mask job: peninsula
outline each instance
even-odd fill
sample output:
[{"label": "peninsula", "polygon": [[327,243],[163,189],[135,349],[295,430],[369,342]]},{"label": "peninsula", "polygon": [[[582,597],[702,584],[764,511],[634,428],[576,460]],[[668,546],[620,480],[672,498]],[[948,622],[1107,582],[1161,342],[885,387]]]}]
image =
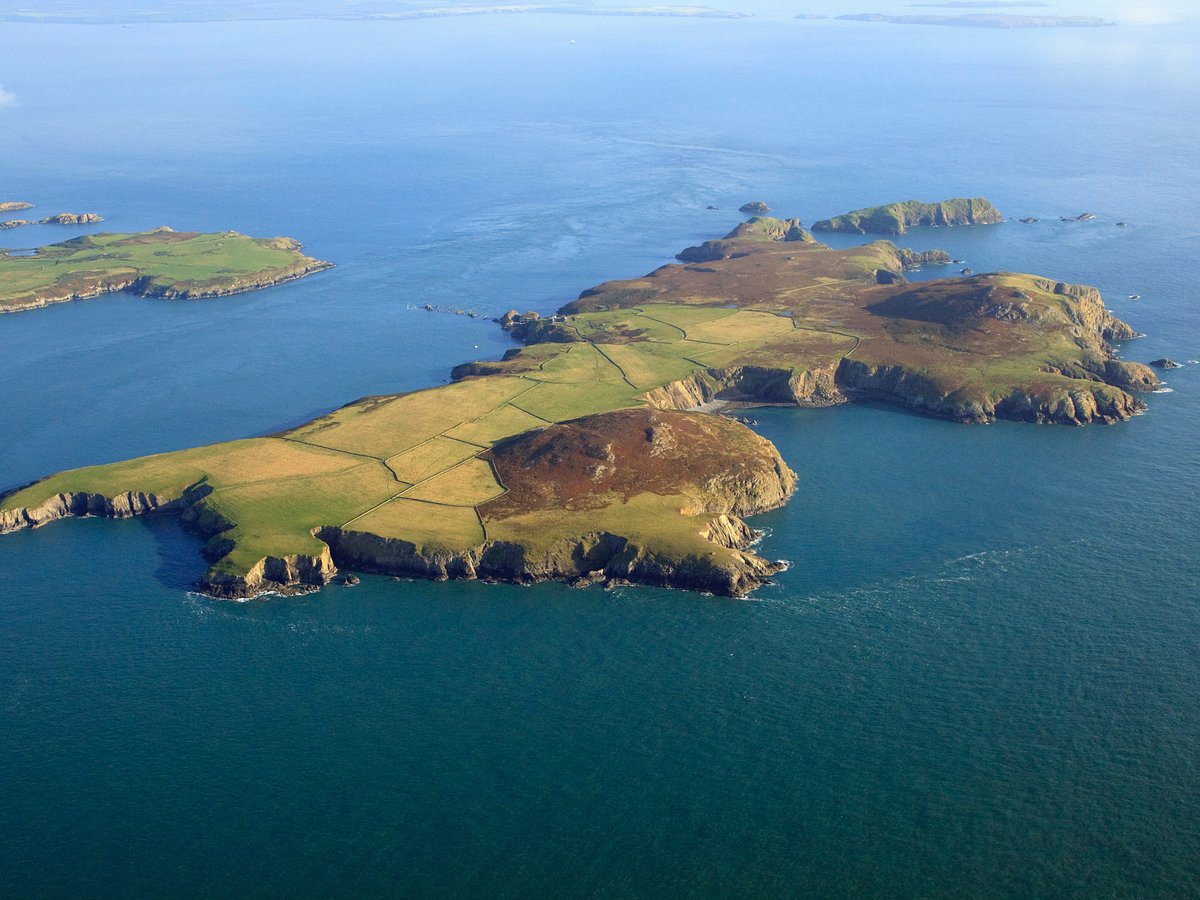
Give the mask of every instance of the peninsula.
[{"label": "peninsula", "polygon": [[228,598],[311,589],[334,579],[339,567],[397,576],[646,583],[742,597],[782,568],[753,552],[755,533],[743,518],[785,503],[796,480],[772,444],[732,418],[712,414],[724,403],[822,407],[862,398],[884,400],[924,414],[979,424],[1000,418],[1049,423],[1115,423],[1145,408],[1133,393],[1160,384],[1148,366],[1118,359],[1109,342],[1137,335],[1108,312],[1097,290],[1034,275],[998,273],[909,284],[904,270],[939,255],[902,251],[886,240],[838,251],[820,244],[795,220],[755,218],[641,278],[609,282],[585,291],[554,316],[508,313],[502,323],[524,343],[498,360],[460,365],[449,385],[398,395],[368,397],[278,434],[59,473],[0,499],[0,533],[35,527],[70,516],[127,516],[170,511],[207,539],[203,591]]},{"label": "peninsula", "polygon": [[149,232],[130,234],[93,234],[41,248],[29,256],[0,253],[0,313],[14,312],[126,290],[142,295],[172,299],[192,299],[216,297],[258,289],[309,275],[333,265],[304,255],[300,244],[289,238],[256,239],[236,232],[208,234],[175,231],[164,227]]}]

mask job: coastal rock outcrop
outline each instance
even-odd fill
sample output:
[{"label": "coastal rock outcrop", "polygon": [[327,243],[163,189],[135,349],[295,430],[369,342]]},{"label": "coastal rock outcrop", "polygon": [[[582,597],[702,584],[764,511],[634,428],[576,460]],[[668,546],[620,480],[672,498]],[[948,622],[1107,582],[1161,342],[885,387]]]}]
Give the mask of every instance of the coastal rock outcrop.
[{"label": "coastal rock outcrop", "polygon": [[104,221],[102,216],[95,213],[60,213],[40,219],[38,224],[69,225],[79,225],[96,224]]}]

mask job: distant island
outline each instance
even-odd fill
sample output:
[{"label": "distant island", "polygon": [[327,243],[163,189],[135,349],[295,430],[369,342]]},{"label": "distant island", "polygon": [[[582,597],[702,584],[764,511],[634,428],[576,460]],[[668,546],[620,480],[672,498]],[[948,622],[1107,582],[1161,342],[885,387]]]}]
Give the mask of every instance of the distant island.
[{"label": "distant island", "polygon": [[32,203],[21,201],[0,201],[0,213],[6,213],[28,209],[33,207]]},{"label": "distant island", "polygon": [[675,17],[745,19],[750,14],[701,6],[672,5],[626,6],[599,6],[588,3],[565,3],[545,2],[480,5],[399,2],[381,3],[374,0],[345,0],[335,5],[317,0],[293,0],[285,4],[255,0],[236,2],[232,0],[176,0],[167,7],[146,5],[142,8],[115,7],[75,0],[44,0],[35,8],[24,8],[9,12],[0,12],[0,21],[19,23],[65,24],[144,23],[318,19],[353,20],[413,20],[454,17],[519,14],[555,14],[593,16]]},{"label": "distant island", "polygon": [[1047,8],[1050,4],[1043,2],[1026,2],[1026,0],[947,0],[947,2],[936,2],[910,3],[905,5],[916,8],[984,9],[1007,8]]},{"label": "distant island", "polygon": [[203,591],[222,598],[307,590],[330,582],[341,568],[406,577],[653,584],[742,597],[782,568],[753,551],[756,533],[744,519],[788,501],[796,479],[773,445],[731,417],[712,415],[724,407],[767,403],[820,408],[858,399],[890,402],[919,413],[973,424],[1005,419],[1073,425],[1120,422],[1145,408],[1133,393],[1161,384],[1148,366],[1119,359],[1109,342],[1137,337],[1132,328],[1109,313],[1096,289],[1033,275],[1000,273],[909,283],[903,273],[917,264],[948,261],[946,253],[902,251],[886,239],[839,251],[820,244],[798,221],[760,217],[744,222],[724,237],[680,252],[680,260],[640,278],[602,283],[549,317],[511,311],[500,322],[523,343],[497,360],[459,365],[449,385],[404,394],[368,397],[278,434],[59,473],[0,499],[0,533],[34,527],[67,517],[174,513],[206,539]]},{"label": "distant island", "polygon": [[872,13],[864,13],[837,16],[838,20],[866,22],[882,22],[907,25],[931,25],[980,28],[999,28],[1003,29],[1026,28],[1096,27],[1115,24],[1098,17],[1080,16],[994,14],[979,13],[955,15],[922,14],[890,15]]},{"label": "distant island", "polygon": [[150,232],[130,234],[93,234],[41,248],[31,254],[15,255],[0,250],[0,313],[14,312],[126,290],[142,295],[174,299],[210,298],[258,289],[313,274],[333,265],[304,255],[300,244],[289,238],[258,239],[235,232],[208,234],[175,231],[165,227]]},{"label": "distant island", "polygon": [[814,222],[813,231],[820,231],[865,234],[902,235],[911,227],[941,227],[963,225],[997,224],[1003,221],[1003,217],[990,202],[982,198],[957,198],[933,203],[907,201],[856,210],[831,219]]},{"label": "distant island", "polygon": [[80,225],[97,224],[103,222],[103,217],[95,213],[61,213],[45,217],[39,220],[27,220],[23,219],[0,221],[0,229],[8,229],[37,224],[68,225]]}]

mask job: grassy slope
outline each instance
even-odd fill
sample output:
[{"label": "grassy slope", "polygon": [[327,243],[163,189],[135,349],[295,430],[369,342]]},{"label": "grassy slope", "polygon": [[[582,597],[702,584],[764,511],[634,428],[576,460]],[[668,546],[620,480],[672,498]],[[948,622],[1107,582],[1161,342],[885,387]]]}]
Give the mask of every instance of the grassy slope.
[{"label": "grassy slope", "polygon": [[258,281],[266,283],[321,264],[299,252],[298,245],[287,239],[255,239],[233,232],[206,234],[159,231],[137,234],[101,234],[86,236],[40,249],[35,256],[0,256],[0,311],[54,298],[69,299],[71,294],[92,294],[123,287],[138,278],[148,279],[141,289],[148,293],[168,292],[182,294],[226,291],[239,288],[239,283]]},{"label": "grassy slope", "polygon": [[[244,573],[263,557],[319,550],[311,531],[318,526],[343,526],[430,547],[464,550],[490,536],[545,548],[560,539],[606,527],[667,551],[694,544],[708,517],[681,513],[681,499],[648,483],[645,491],[584,510],[508,508],[493,468],[480,455],[498,441],[542,425],[641,404],[644,392],[713,366],[755,365],[799,372],[834,366],[844,357],[921,372],[942,392],[1002,393],[1014,389],[1117,389],[1048,372],[1049,367],[1092,353],[1074,334],[1069,302],[1025,275],[931,283],[940,294],[914,314],[902,292],[915,287],[875,285],[876,269],[898,270],[897,250],[887,241],[839,252],[813,244],[744,241],[735,256],[704,267],[669,266],[641,279],[602,285],[567,307],[568,323],[585,341],[531,345],[506,361],[487,364],[494,373],[419,392],[360,400],[277,437],[223,444],[59,474],[0,501],[2,510],[35,505],[65,490],[108,494],[134,490],[178,497],[188,485],[203,481],[215,490],[201,502],[202,511],[234,526],[216,541],[232,540],[232,549],[215,566],[220,573]],[[971,302],[955,304],[967,290],[986,289],[1021,290],[1037,326],[975,317]]]}]

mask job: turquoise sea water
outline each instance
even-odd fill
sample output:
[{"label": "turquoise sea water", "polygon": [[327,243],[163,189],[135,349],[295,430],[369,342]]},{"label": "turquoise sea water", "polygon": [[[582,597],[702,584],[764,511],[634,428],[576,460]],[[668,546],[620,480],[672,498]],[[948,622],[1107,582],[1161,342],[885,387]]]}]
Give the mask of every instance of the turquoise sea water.
[{"label": "turquoise sea water", "polygon": [[[1149,396],[1149,413],[1116,428],[964,427],[870,406],[754,414],[801,477],[795,501],[755,522],[769,530],[762,552],[795,565],[750,603],[646,589],[611,591],[365,580],[301,598],[220,604],[187,592],[202,570],[197,541],[168,520],[69,523],[0,538],[0,896],[1193,896],[1200,892],[1200,366],[1166,373],[1174,392]],[[38,202],[38,212],[99,211],[113,230],[170,226],[293,235],[339,267],[303,282],[217,302],[174,304],[117,296],[0,318],[0,489],[58,469],[270,431],[366,394],[436,385],[456,362],[501,354],[510,344],[492,324],[409,307],[551,310],[598,281],[648,272],[682,247],[729,230],[743,201],[760,198],[806,222],[878,201],[985,194],[1009,215],[1043,223],[910,234],[911,247],[945,247],[977,271],[1016,268],[1099,285],[1115,310],[1148,336],[1125,347],[1127,358],[1200,359],[1195,273],[1200,32],[1193,26],[1003,33],[829,23],[502,17],[405,23],[280,23],[118,27],[0,26],[0,83],[15,99],[0,108],[0,194]],[[81,232],[43,227],[4,233],[0,243],[32,245]],[[1062,225],[1057,216],[1088,210],[1096,220]]]}]

